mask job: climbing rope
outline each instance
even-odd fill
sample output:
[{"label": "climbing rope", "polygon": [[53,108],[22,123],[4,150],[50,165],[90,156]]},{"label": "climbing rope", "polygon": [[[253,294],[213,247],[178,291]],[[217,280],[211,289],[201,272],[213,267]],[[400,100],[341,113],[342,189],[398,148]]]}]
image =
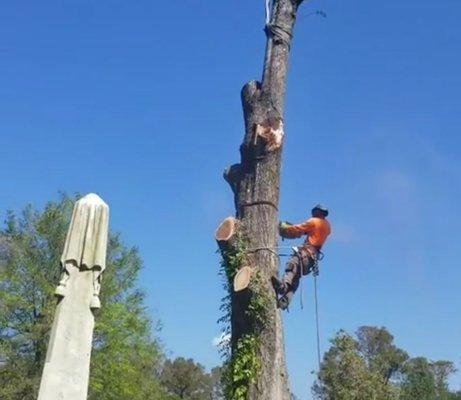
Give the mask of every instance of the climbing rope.
[{"label": "climbing rope", "polygon": [[321,365],[321,361],[320,340],[320,334],[319,321],[318,300],[317,283],[317,279],[318,273],[314,273],[314,289],[315,309],[316,325],[317,347],[317,351],[318,363],[319,371],[320,373]]},{"label": "climbing rope", "polygon": [[[304,309],[304,305],[303,282],[303,277],[302,270],[300,272],[300,307],[302,311]],[[301,268],[302,269],[302,265]]]},{"label": "climbing rope", "polygon": [[265,28],[267,35],[281,42],[290,47],[290,43],[292,38],[292,35],[290,27],[285,25],[277,24],[271,22],[272,18],[273,9],[274,5],[272,0],[265,0],[265,14],[266,18],[265,23]]},{"label": "climbing rope", "polygon": [[271,18],[271,14],[272,4],[271,0],[265,0],[265,8],[266,20],[266,24],[267,26],[270,22]]},{"label": "climbing rope", "polygon": [[257,248],[248,249],[244,252],[249,253],[253,253],[261,251],[267,251],[276,256],[279,257],[280,255],[277,251],[272,248],[268,247],[259,247]]},{"label": "climbing rope", "polygon": [[266,25],[266,31],[269,36],[280,42],[284,44],[289,48],[290,48],[290,44],[293,36],[289,29],[289,27],[283,25],[271,23],[270,23]]},{"label": "climbing rope", "polygon": [[260,246],[262,247],[258,247],[247,249],[244,251],[247,253],[254,253],[262,251],[266,251],[272,254],[277,257],[289,257],[293,255],[292,253],[279,253],[278,250],[283,249],[292,249],[292,246],[280,246],[272,247]]},{"label": "climbing rope", "polygon": [[303,261],[302,256],[297,246],[293,246],[295,247],[292,247],[294,254],[298,257],[299,261],[299,272],[298,270],[299,276],[299,283],[300,289],[299,287],[300,293],[300,307],[302,311],[304,309],[303,288]]},{"label": "climbing rope", "polygon": [[[324,255],[321,251],[318,251],[318,256],[314,266],[312,272],[314,279],[314,297],[315,309],[316,331],[317,357],[319,372],[321,367],[321,360],[320,337],[319,315],[318,294],[317,279],[319,271],[318,266],[318,262],[323,259]],[[292,256],[292,254],[281,254],[276,250],[285,249],[292,249],[296,255],[300,258],[300,303],[301,309],[304,309],[303,292],[303,287],[302,260],[300,255],[296,247],[288,246],[277,246],[272,248],[268,247],[261,246],[256,248],[247,249],[246,252],[249,253],[261,251],[267,251],[274,255],[278,257],[287,256]]]},{"label": "climbing rope", "polygon": [[265,205],[270,206],[276,210],[277,212],[278,210],[278,209],[277,205],[273,202],[265,200],[259,200],[255,201],[249,202],[244,202],[240,203],[239,207],[242,209],[246,207],[249,207],[257,205]]}]

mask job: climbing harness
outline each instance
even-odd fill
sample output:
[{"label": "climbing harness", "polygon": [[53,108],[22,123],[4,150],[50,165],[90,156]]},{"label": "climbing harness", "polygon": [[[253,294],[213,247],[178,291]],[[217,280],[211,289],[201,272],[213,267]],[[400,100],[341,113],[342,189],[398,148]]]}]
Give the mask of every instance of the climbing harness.
[{"label": "climbing harness", "polygon": [[320,250],[316,250],[315,256],[311,251],[307,250],[310,254],[310,256],[313,261],[313,265],[307,265],[305,269],[303,256],[301,252],[299,247],[295,246],[292,249],[294,253],[298,258],[300,267],[299,273],[300,279],[299,277],[300,285],[300,306],[302,310],[304,309],[303,286],[303,277],[311,272],[316,279],[319,273],[319,263],[318,265],[319,260],[323,259],[323,253],[320,252]]}]

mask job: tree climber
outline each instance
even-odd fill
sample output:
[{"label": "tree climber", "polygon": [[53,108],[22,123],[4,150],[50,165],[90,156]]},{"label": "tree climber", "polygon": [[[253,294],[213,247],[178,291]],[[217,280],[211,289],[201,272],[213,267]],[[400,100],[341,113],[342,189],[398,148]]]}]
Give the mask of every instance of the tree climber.
[{"label": "tree climber", "polygon": [[281,222],[279,226],[279,233],[284,238],[292,239],[307,235],[307,237],[303,245],[294,249],[294,254],[287,263],[285,269],[285,273],[282,280],[272,277],[272,283],[277,293],[281,295],[278,301],[278,307],[283,310],[287,309],[292,298],[299,285],[301,274],[306,275],[312,272],[315,274],[318,273],[317,266],[320,251],[331,231],[330,223],[326,219],[329,213],[327,208],[322,205],[318,204],[311,211],[313,217],[302,223],[295,226],[285,222]]}]

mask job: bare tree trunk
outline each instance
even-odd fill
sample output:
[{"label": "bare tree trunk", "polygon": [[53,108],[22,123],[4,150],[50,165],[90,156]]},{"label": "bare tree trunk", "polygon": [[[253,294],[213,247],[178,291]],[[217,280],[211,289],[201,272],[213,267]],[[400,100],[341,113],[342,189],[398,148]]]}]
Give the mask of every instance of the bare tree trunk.
[{"label": "bare tree trunk", "polygon": [[[268,323],[257,333],[259,337],[259,348],[257,354],[259,361],[259,370],[254,382],[250,382],[246,398],[252,400],[290,400],[290,394],[285,359],[282,321],[280,313],[276,306],[275,295],[269,279],[278,272],[278,257],[274,251],[277,245],[277,236],[280,170],[283,139],[283,117],[287,67],[293,28],[298,7],[303,0],[273,0],[270,22],[266,27],[267,43],[262,82],[251,81],[242,88],[242,100],[245,124],[245,137],[240,149],[241,162],[230,167],[224,172],[224,177],[231,187],[234,194],[237,218],[245,233],[246,247],[248,251],[245,262],[258,271],[264,291],[268,294],[267,317]],[[233,354],[237,351],[239,339],[254,333],[258,328],[248,312],[248,294],[231,292],[231,341]]]}]

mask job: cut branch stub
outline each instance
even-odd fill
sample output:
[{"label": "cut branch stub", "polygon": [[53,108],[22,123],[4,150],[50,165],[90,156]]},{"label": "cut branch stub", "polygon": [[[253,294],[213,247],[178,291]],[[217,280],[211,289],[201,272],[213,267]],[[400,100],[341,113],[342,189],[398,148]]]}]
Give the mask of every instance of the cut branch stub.
[{"label": "cut branch stub", "polygon": [[240,292],[243,290],[247,289],[250,283],[252,274],[252,268],[248,266],[247,266],[240,268],[234,277],[233,286],[235,292]]},{"label": "cut branch stub", "polygon": [[221,223],[216,230],[215,235],[215,239],[225,260],[229,253],[236,251],[236,246],[237,232],[239,223],[237,219],[233,217],[226,217]]},{"label": "cut branch stub", "polygon": [[260,124],[256,124],[255,130],[254,145],[257,145],[259,139],[262,139],[266,151],[271,152],[276,150],[280,148],[282,144],[284,135],[283,122],[279,119],[273,118],[269,118],[269,119]]},{"label": "cut branch stub", "polygon": [[226,181],[230,186],[233,193],[235,194],[238,190],[238,185],[241,179],[242,173],[242,171],[241,164],[233,164],[224,170],[223,176]]},{"label": "cut branch stub", "polygon": [[235,240],[235,237],[237,230],[238,221],[233,217],[226,217],[221,223],[216,230],[215,234],[215,238],[219,246],[224,245],[222,244],[227,244]]}]

